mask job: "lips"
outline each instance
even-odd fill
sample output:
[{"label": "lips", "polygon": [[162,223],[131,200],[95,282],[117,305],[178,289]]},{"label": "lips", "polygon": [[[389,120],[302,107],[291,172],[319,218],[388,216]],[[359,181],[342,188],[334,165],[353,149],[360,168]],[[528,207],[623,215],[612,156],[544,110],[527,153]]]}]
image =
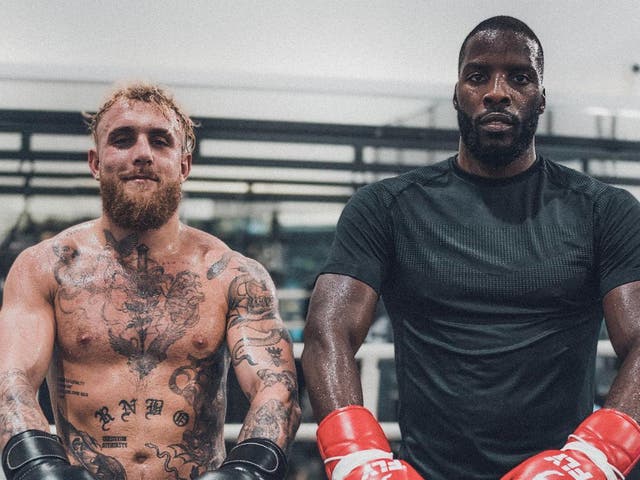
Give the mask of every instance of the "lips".
[{"label": "lips", "polygon": [[479,122],[479,126],[486,132],[490,134],[503,134],[513,129],[516,123],[516,119],[510,114],[502,112],[491,112],[480,117]]},{"label": "lips", "polygon": [[122,177],[124,181],[139,180],[149,180],[157,182],[159,179],[155,175],[147,174],[129,174],[131,175],[126,175]]},{"label": "lips", "polygon": [[483,125],[493,123],[500,123],[510,125],[512,125],[516,122],[513,116],[507,113],[497,112],[492,112],[482,116],[478,122]]}]

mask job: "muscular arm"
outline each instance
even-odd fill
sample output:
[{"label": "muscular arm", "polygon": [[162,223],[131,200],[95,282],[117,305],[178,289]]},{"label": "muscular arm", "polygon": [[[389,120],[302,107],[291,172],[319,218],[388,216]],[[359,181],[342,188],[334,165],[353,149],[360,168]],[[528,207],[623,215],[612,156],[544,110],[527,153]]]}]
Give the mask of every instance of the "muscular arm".
[{"label": "muscular arm", "polygon": [[348,405],[363,405],[362,389],[355,354],[363,342],[373,321],[378,295],[371,287],[360,281],[344,275],[324,274],[318,278],[311,298],[304,335],[305,343],[302,359],[302,365],[312,407],[317,421],[321,420],[333,410]]},{"label": "muscular arm", "polygon": [[605,404],[606,408],[613,408],[628,414],[636,420],[640,422],[640,282],[633,282],[618,287],[610,291],[604,298],[603,304],[605,317],[610,340],[621,362],[620,368],[611,388]]},{"label": "muscular arm", "polygon": [[2,341],[0,348],[0,450],[12,436],[27,429],[37,429],[48,431],[49,425],[37,402],[37,391],[46,374],[52,354],[54,339],[54,323],[52,306],[48,299],[43,272],[40,263],[40,259],[32,249],[21,254],[15,262],[7,278],[4,289],[3,306],[0,312],[0,337]]},{"label": "muscular arm", "polygon": [[229,306],[227,322],[227,340],[231,355],[232,365],[241,388],[250,401],[250,407],[243,424],[238,441],[254,437],[271,439],[286,451],[293,439],[299,425],[301,412],[299,407],[296,371],[291,338],[279,315],[275,288],[271,279],[263,267],[255,261],[242,259],[236,269],[237,274],[229,284]]}]

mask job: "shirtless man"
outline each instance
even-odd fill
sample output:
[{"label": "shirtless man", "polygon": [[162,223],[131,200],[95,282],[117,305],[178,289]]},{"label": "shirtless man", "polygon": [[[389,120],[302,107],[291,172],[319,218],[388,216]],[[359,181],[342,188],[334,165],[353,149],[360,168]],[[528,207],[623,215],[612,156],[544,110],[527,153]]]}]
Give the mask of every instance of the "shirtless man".
[{"label": "shirtless man", "polygon": [[[16,260],[6,280],[0,323],[0,445],[3,449],[2,462],[7,479],[173,479],[284,479],[286,468],[286,451],[299,425],[300,414],[292,342],[278,312],[274,284],[262,265],[233,251],[215,237],[180,223],[178,212],[182,184],[190,173],[195,139],[192,122],[165,91],[155,86],[139,84],[118,89],[89,121],[96,147],[88,152],[89,168],[100,185],[104,213],[98,219],[77,225],[24,251]],[[226,458],[223,431],[226,407],[226,379],[230,362],[250,405],[236,445]],[[45,376],[50,389],[57,436],[49,435],[49,425],[38,405],[36,393]]]}]

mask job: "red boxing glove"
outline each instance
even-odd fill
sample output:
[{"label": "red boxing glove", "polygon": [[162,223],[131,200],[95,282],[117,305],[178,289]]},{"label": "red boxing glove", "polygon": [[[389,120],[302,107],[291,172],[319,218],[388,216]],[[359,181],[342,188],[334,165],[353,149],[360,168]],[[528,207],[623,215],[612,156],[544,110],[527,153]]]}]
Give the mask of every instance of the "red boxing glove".
[{"label": "red boxing glove", "polygon": [[363,407],[352,405],[335,410],[322,420],[317,431],[317,437],[319,450],[325,465],[327,476],[331,480],[422,480],[421,476],[407,463],[401,460],[394,459],[390,446],[381,427],[370,411]]},{"label": "red boxing glove", "polygon": [[586,418],[569,438],[567,444],[560,450],[551,450],[542,452],[528,459],[505,475],[501,480],[560,480],[564,479],[573,480],[623,480],[640,458],[640,426],[628,415],[612,409],[600,409]]}]

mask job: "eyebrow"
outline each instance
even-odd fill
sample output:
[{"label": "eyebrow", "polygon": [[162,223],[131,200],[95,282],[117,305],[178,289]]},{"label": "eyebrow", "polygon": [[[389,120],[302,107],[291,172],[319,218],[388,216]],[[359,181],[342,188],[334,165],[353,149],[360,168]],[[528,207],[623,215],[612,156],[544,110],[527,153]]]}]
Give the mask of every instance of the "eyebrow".
[{"label": "eyebrow", "polygon": [[[502,68],[505,68],[510,71],[524,71],[531,72],[535,73],[537,78],[540,78],[540,75],[536,66],[532,64],[524,63],[518,64],[514,63],[507,65],[503,65]],[[470,62],[462,66],[460,72],[462,73],[470,69],[476,69],[485,70],[493,68],[492,64],[488,63],[478,62]]]},{"label": "eyebrow", "polygon": [[[107,138],[110,142],[115,136],[123,134],[133,134],[137,131],[134,127],[128,126],[122,126],[110,131]],[[148,134],[152,136],[162,136],[173,140],[175,138],[171,131],[171,130],[163,128],[153,128],[149,130]]]}]

